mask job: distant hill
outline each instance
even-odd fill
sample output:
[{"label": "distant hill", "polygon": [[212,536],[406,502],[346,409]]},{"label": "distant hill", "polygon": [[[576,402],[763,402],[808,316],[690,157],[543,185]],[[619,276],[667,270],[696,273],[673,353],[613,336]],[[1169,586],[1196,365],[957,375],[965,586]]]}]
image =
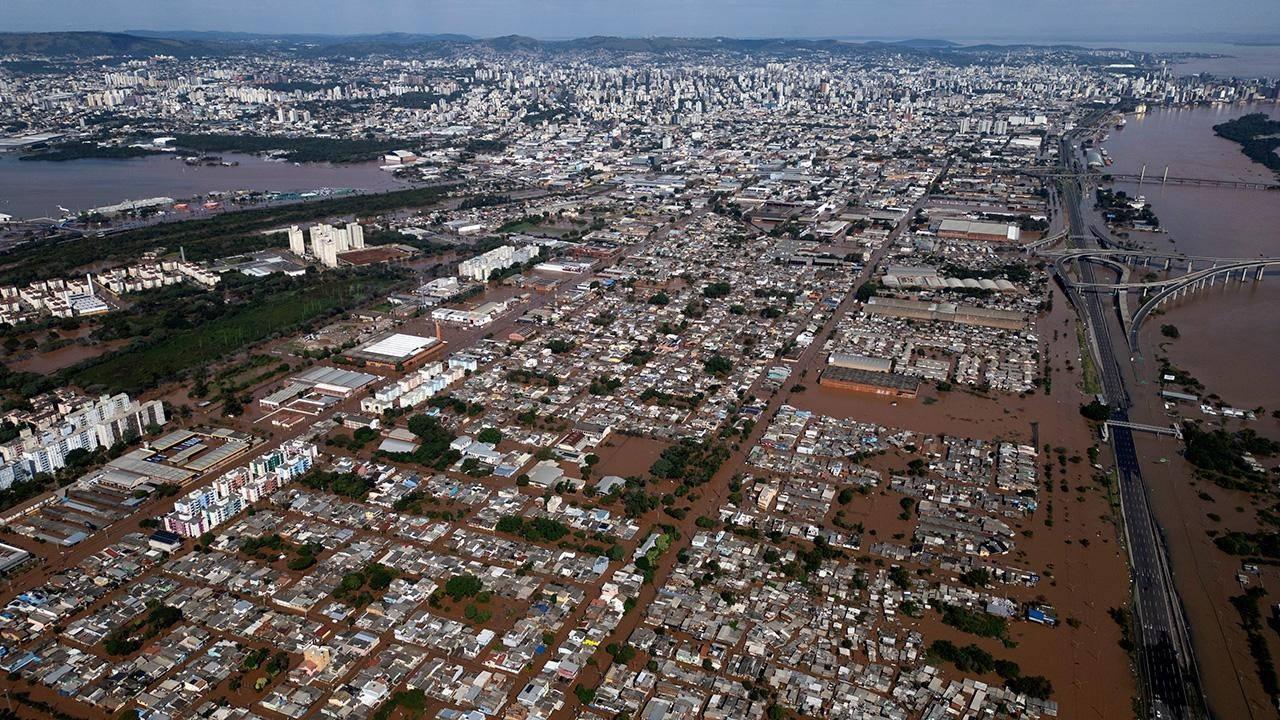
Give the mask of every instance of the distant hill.
[{"label": "distant hill", "polygon": [[224,44],[180,39],[168,37],[144,37],[122,33],[88,32],[52,32],[48,33],[0,33],[0,54],[41,55],[55,57],[90,57],[102,55],[143,57],[152,55],[197,56],[224,55],[231,49]]},{"label": "distant hill", "polygon": [[[0,33],[0,54],[66,57],[175,55],[180,56],[216,56],[254,52],[275,52],[307,57],[438,55],[483,48],[499,52],[580,52],[662,54],[675,53],[756,53],[781,56],[819,52],[850,55],[890,53],[894,54],[990,56],[1010,49],[1036,47],[1032,45],[983,45],[965,46],[943,39],[920,39],[856,42],[834,39],[759,38],[753,39],[718,37],[707,38],[594,36],[564,40],[544,40],[518,35],[481,39],[455,34],[382,33],[365,35],[277,34],[189,31],[137,31],[125,33],[79,32],[34,33]],[[1084,48],[1052,45],[1052,50],[1085,52]]]},{"label": "distant hill", "polygon": [[387,33],[359,35],[303,34],[298,33],[284,34],[267,34],[220,31],[171,31],[127,30],[126,34],[149,38],[167,38],[183,40],[223,43],[292,43],[322,45],[356,44],[363,43],[382,43],[396,45],[410,44],[428,41],[442,41],[465,42],[474,41],[472,37],[459,34],[433,34]]}]

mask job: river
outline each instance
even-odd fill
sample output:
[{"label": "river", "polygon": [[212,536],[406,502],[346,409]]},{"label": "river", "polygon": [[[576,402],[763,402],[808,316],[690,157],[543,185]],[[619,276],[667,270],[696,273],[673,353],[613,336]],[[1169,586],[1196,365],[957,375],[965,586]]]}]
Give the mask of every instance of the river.
[{"label": "river", "polygon": [[253,155],[223,154],[223,160],[239,162],[238,166],[189,166],[170,155],[125,160],[87,159],[62,162],[20,161],[14,153],[0,153],[0,212],[20,219],[63,216],[59,206],[78,211],[134,200],[155,197],[183,199],[218,191],[248,190],[292,192],[311,191],[323,188],[349,188],[372,191],[389,190],[405,186],[390,173],[380,170],[377,163],[338,165],[314,163],[301,165],[285,162],[270,162]]},{"label": "river", "polygon": [[[1118,189],[1146,196],[1167,234],[1132,233],[1132,239],[1146,240],[1152,247],[1191,254],[1224,257],[1280,256],[1280,192],[1187,186],[1160,186],[1158,179],[1167,164],[1171,176],[1276,182],[1275,174],[1244,156],[1237,144],[1215,136],[1212,125],[1252,112],[1263,112],[1280,119],[1280,105],[1268,103],[1188,108],[1162,108],[1128,118],[1127,126],[1104,143],[1114,160],[1112,172],[1137,174],[1145,163],[1150,183],[1118,183]],[[1208,392],[1220,394],[1224,401],[1242,407],[1280,407],[1280,385],[1272,364],[1280,352],[1280,273],[1274,272],[1260,285],[1233,286],[1191,296],[1170,306],[1152,326],[1168,323],[1178,327],[1183,337],[1166,345],[1169,359],[1204,382]],[[1146,327],[1144,348],[1163,340]]]}]

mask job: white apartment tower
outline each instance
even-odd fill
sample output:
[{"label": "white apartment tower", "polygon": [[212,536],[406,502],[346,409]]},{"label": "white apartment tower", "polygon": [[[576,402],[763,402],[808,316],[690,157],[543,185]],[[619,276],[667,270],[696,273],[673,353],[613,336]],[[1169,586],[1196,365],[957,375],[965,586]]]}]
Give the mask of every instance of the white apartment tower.
[{"label": "white apartment tower", "polygon": [[[310,255],[326,267],[334,268],[338,267],[338,255],[353,250],[363,249],[365,245],[362,225],[354,222],[341,229],[327,224],[318,224],[310,228]],[[291,250],[293,247],[294,237],[291,230],[290,236]]]},{"label": "white apartment tower", "polygon": [[288,229],[289,247],[291,252],[299,257],[306,255],[306,244],[303,231],[299,226],[293,225]]}]

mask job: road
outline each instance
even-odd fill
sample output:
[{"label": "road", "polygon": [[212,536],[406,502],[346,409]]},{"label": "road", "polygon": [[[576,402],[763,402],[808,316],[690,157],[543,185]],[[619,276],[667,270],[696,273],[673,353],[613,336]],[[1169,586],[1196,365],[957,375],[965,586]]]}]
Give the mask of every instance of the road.
[{"label": "road", "polygon": [[[1162,535],[1151,509],[1131,430],[1113,427],[1111,438],[1118,481],[1124,530],[1133,575],[1134,611],[1138,661],[1144,690],[1147,718],[1205,718],[1203,698],[1187,624],[1174,586]],[[1128,422],[1130,401],[1126,371],[1130,366],[1127,347],[1115,347],[1111,338],[1119,323],[1118,311],[1094,292],[1078,292],[1067,277],[1058,275],[1067,284],[1069,296],[1087,324],[1089,336],[1096,352],[1104,394],[1112,409],[1111,419]],[[1084,216],[1087,194],[1077,178],[1062,181],[1062,205],[1068,221],[1073,246],[1085,247],[1097,244],[1086,231]],[[1071,137],[1063,141],[1061,157],[1071,164],[1079,163]],[[1091,263],[1080,263],[1081,282],[1093,283],[1095,270]]]}]

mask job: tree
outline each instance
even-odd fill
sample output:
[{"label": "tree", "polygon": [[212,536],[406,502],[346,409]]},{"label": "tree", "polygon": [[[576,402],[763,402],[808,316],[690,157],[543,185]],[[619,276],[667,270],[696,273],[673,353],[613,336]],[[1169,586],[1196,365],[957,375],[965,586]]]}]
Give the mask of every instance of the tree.
[{"label": "tree", "polygon": [[708,284],[703,288],[702,293],[704,297],[710,299],[723,298],[730,294],[732,287],[728,282],[719,281]]},{"label": "tree", "polygon": [[446,583],[443,591],[455,601],[475,596],[483,589],[483,584],[477,577],[467,574],[452,576]]},{"label": "tree", "polygon": [[1104,422],[1110,418],[1110,411],[1109,406],[1096,400],[1080,407],[1080,414],[1087,419],[1094,422]]},{"label": "tree", "polygon": [[723,377],[733,370],[733,364],[729,359],[718,353],[714,354],[704,362],[704,370],[709,374],[719,377]]},{"label": "tree", "polygon": [[1165,324],[1161,326],[1161,334],[1168,338],[1175,339],[1180,338],[1180,331],[1175,325],[1169,324]]},{"label": "tree", "polygon": [[500,443],[503,437],[501,431],[491,427],[484,427],[477,435],[477,440],[481,442],[496,445]]}]

